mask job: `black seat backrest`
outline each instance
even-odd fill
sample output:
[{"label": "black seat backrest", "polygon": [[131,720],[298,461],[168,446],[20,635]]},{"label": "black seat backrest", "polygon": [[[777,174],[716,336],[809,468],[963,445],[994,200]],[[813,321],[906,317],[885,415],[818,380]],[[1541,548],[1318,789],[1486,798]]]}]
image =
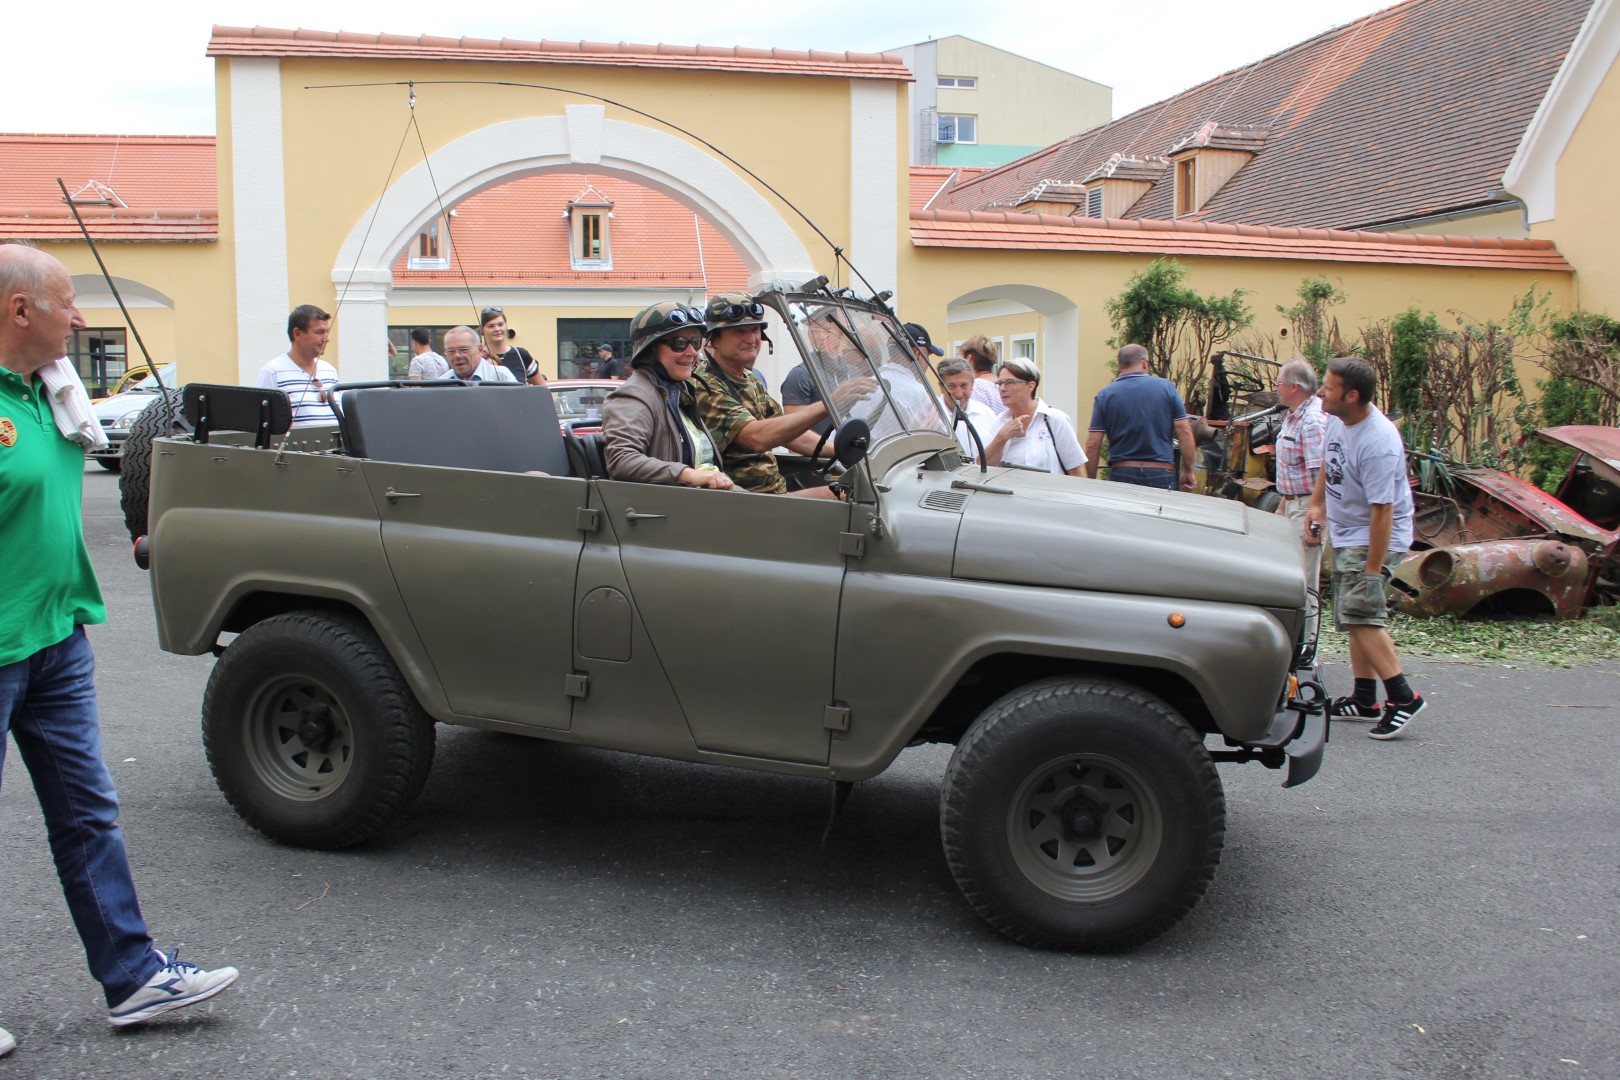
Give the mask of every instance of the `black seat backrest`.
[{"label": "black seat backrest", "polygon": [[193,429],[195,441],[207,444],[211,432],[225,430],[255,433],[255,445],[260,448],[269,448],[271,436],[285,434],[292,426],[292,412],[287,394],[281,390],[228,384],[188,383],[182,390],[182,414]]},{"label": "black seat backrest", "polygon": [[350,390],[340,396],[340,424],[345,452],[355,457],[394,462],[510,472],[539,471],[558,476],[570,475],[569,460],[548,388],[476,384],[471,386],[380,387]]},{"label": "black seat backrest", "polygon": [[580,441],[590,473],[592,478],[608,479],[608,473],[605,462],[604,434],[598,431],[572,435]]}]

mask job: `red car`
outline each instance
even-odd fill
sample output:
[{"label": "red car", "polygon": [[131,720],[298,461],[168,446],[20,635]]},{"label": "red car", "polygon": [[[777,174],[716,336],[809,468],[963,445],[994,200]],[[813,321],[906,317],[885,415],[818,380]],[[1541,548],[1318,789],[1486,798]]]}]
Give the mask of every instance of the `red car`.
[{"label": "red car", "polygon": [[1620,563],[1614,558],[1620,541],[1620,428],[1580,425],[1538,431],[1538,438],[1576,451],[1574,459],[1555,496],[1508,474],[1488,469],[1457,471],[1451,495],[1415,492],[1413,551],[1394,573],[1393,590],[1398,609],[1413,615],[1550,614],[1560,619],[1578,618],[1587,605],[1620,602]]}]

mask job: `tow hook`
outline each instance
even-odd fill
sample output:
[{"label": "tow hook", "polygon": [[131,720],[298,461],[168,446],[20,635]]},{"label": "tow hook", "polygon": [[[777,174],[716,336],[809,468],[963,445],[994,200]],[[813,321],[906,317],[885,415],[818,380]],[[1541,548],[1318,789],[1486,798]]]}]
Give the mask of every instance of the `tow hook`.
[{"label": "tow hook", "polygon": [[143,535],[134,542],[133,549],[134,561],[140,570],[150,570],[150,537]]}]

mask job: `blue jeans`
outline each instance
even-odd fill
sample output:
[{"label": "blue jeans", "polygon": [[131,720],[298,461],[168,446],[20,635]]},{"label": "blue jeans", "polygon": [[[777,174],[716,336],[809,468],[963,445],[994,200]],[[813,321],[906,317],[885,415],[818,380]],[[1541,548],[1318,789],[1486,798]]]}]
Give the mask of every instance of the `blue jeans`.
[{"label": "blue jeans", "polygon": [[49,843],[71,915],[83,943],[91,973],[102,984],[109,1007],[123,1002],[160,969],[138,902],[117,817],[119,806],[111,775],[103,762],[94,681],[94,658],[83,627],[77,627],[69,637],[22,660],[0,667],[0,769],[4,765],[5,733],[10,730],[32,779],[47,825]]},{"label": "blue jeans", "polygon": [[1109,480],[1142,486],[1164,489],[1175,489],[1177,485],[1177,476],[1173,469],[1161,469],[1134,467],[1110,467]]}]

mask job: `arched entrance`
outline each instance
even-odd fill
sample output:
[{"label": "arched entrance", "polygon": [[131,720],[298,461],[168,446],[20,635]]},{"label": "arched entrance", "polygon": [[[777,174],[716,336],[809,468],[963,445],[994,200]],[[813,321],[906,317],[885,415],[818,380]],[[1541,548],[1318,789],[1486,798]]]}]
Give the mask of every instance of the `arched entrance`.
[{"label": "arched entrance", "polygon": [[340,249],[331,275],[339,300],[337,331],[346,379],[357,381],[387,377],[384,362],[374,344],[386,339],[391,268],[399,253],[440,210],[433,185],[448,207],[488,187],[538,172],[587,168],[595,172],[621,176],[667,194],[711,222],[744,257],[753,287],[774,280],[801,281],[815,275],[813,258],[779,213],[728,165],[690,143],[653,128],[607,119],[602,105],[569,105],[562,116],[532,117],[495,124],[458,138],[406,173],[356,221]]},{"label": "arched entrance", "polygon": [[1034,285],[1011,283],[983,287],[957,296],[946,308],[952,342],[976,332],[975,323],[993,323],[1007,331],[1000,334],[1008,351],[1014,338],[1033,334],[1038,342],[1037,360],[1043,370],[1042,398],[1070,415],[1079,425],[1089,421],[1089,414],[1077,415],[1079,386],[1079,312],[1075,303],[1065,295]]}]

